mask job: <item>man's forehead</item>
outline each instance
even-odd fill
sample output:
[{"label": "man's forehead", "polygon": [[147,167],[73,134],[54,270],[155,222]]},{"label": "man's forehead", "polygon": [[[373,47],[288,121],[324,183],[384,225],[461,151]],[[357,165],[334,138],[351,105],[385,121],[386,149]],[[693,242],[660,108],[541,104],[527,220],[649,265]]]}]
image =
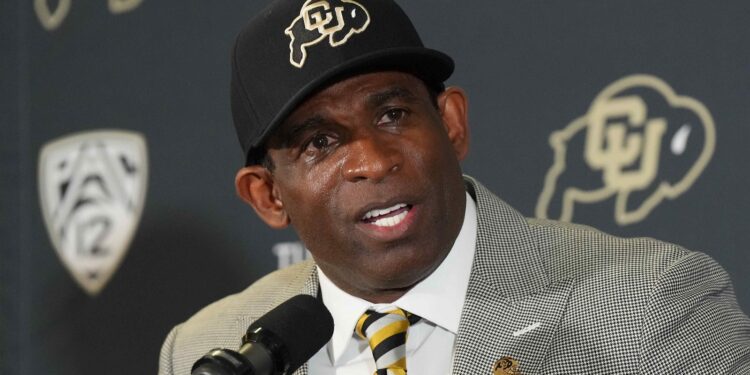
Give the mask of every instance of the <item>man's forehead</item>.
[{"label": "man's forehead", "polygon": [[284,120],[276,133],[280,135],[287,134],[295,127],[299,126],[301,121],[315,120],[315,117],[319,117],[329,106],[348,105],[349,101],[345,103],[339,100],[343,98],[360,101],[365,105],[373,108],[378,107],[393,99],[400,99],[412,101],[422,96],[428,97],[428,90],[425,83],[415,76],[408,73],[398,72],[375,72],[362,74],[342,79],[313,94],[294,109],[288,117]]}]

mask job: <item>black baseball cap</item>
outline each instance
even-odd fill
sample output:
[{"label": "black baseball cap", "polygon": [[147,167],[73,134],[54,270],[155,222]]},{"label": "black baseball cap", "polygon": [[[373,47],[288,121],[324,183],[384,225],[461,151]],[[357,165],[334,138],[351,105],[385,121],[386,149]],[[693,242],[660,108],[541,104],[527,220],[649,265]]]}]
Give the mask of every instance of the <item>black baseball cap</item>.
[{"label": "black baseball cap", "polygon": [[397,4],[391,0],[274,0],[242,29],[237,38],[232,53],[231,104],[234,123],[248,165],[257,163],[264,153],[264,143],[276,127],[303,101],[316,92],[341,79],[367,71],[395,70],[409,72],[434,87],[442,87],[443,83],[453,73],[453,60],[442,52],[425,48],[411,21]]}]

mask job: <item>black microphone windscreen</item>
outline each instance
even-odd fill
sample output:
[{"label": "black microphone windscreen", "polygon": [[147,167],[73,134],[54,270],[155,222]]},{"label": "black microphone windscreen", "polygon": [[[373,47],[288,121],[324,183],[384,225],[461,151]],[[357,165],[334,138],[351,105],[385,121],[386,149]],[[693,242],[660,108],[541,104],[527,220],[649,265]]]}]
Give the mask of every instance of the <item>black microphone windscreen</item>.
[{"label": "black microphone windscreen", "polygon": [[330,313],[321,301],[309,295],[297,295],[286,301],[269,312],[250,325],[248,329],[248,334],[259,328],[269,331],[276,335],[286,347],[289,355],[289,364],[291,369],[296,369],[304,363],[329,341],[333,333],[333,319]]}]

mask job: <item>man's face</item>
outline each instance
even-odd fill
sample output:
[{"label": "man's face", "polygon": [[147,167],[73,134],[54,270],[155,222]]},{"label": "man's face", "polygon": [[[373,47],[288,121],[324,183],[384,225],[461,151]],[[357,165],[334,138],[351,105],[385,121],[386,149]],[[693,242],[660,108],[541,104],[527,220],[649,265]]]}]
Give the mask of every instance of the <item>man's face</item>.
[{"label": "man's face", "polygon": [[271,139],[268,153],[275,167],[272,173],[272,194],[323,272],[343,290],[374,302],[394,300],[433,271],[446,256],[459,232],[464,217],[465,197],[459,162],[466,152],[465,105],[463,94],[459,91],[463,121],[456,125],[456,115],[445,116],[445,106],[451,107],[451,99],[443,97],[457,91],[448,90],[438,98],[439,110],[435,105],[422,81],[408,74],[395,72],[381,72],[356,76],[337,83],[309,98],[294,111]]}]

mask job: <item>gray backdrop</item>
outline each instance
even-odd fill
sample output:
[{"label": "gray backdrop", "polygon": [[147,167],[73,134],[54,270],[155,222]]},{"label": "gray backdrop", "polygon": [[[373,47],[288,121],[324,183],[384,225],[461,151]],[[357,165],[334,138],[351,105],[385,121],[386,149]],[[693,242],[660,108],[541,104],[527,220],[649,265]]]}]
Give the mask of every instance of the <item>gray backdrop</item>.
[{"label": "gray backdrop", "polygon": [[[0,371],[4,374],[109,374],[156,373],[159,346],[169,329],[212,300],[239,290],[278,266],[280,260],[271,250],[276,243],[297,240],[291,231],[271,232],[234,196],[233,177],[243,158],[232,128],[228,102],[229,50],[236,32],[266,1],[224,1],[144,0],[129,12],[115,14],[108,9],[108,1],[70,1],[70,11],[56,30],[43,29],[31,0],[5,0],[0,3],[0,329]],[[587,112],[594,98],[611,83],[634,74],[648,74],[668,84],[679,95],[694,98],[709,111],[715,123],[716,143],[712,159],[688,190],[678,197],[660,202],[646,217],[626,225],[616,223],[613,197],[598,203],[577,205],[573,219],[622,236],[652,236],[706,252],[718,260],[732,275],[740,304],[750,312],[749,231],[747,186],[750,179],[746,149],[750,111],[750,1],[504,1],[412,0],[400,2],[423,35],[424,43],[454,56],[457,68],[449,83],[464,87],[469,95],[473,145],[463,168],[526,215],[533,216],[547,173],[555,159],[547,138]],[[104,290],[97,297],[89,297],[73,280],[57,256],[45,229],[38,196],[36,170],[41,145],[69,133],[103,128],[133,130],[146,136],[150,155],[148,194],[140,224],[124,262]],[[580,162],[584,143],[579,137],[568,142],[568,172],[559,181],[558,192],[565,186],[594,187],[603,180]],[[632,87],[628,93],[641,97],[653,116],[663,116],[670,123],[700,123],[693,112],[671,108],[669,102],[643,87]],[[633,192],[631,206],[644,199],[659,181],[678,178],[691,163],[662,153],[662,162],[649,188]],[[702,132],[695,130],[684,155],[693,157]],[[65,1],[47,1],[50,8]]]}]

